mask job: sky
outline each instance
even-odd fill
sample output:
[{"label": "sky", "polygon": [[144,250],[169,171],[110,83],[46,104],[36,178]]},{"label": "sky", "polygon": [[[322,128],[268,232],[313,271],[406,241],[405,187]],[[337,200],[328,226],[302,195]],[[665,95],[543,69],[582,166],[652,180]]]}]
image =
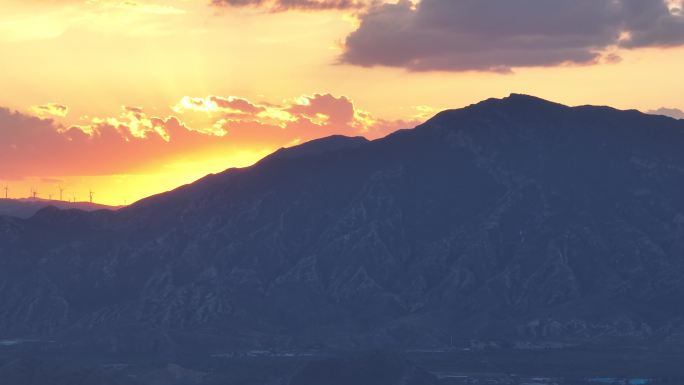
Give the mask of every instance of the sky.
[{"label": "sky", "polygon": [[275,149],[334,134],[379,138],[399,128],[411,128],[441,110],[466,106],[487,98],[526,93],[570,105],[599,104],[683,118],[684,17],[680,0],[447,0],[397,1],[359,0],[1,0],[0,5],[0,159],[0,179],[12,198],[27,197],[34,189],[41,198],[58,199],[60,186],[64,189],[62,199],[85,201],[92,189],[95,202],[120,206],[232,167],[248,166]]}]

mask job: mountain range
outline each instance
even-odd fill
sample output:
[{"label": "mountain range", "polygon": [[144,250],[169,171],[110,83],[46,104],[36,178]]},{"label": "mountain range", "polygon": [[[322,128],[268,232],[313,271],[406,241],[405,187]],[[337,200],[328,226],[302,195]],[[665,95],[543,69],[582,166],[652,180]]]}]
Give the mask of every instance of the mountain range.
[{"label": "mountain range", "polygon": [[504,346],[563,346],[634,341],[679,344],[684,330],[684,236],[684,121],[599,106],[570,107],[515,93],[503,99],[490,99],[464,108],[441,112],[420,126],[376,140],[336,136],[281,150],[250,167],[229,170],[116,210],[80,211],[46,207],[27,219],[0,216],[0,334],[4,339],[54,341],[50,349],[167,354],[192,349],[211,351],[262,349],[370,349],[389,346],[404,349]]},{"label": "mountain range", "polygon": [[0,199],[0,215],[17,217],[26,219],[32,216],[38,211],[46,207],[51,206],[62,209],[77,209],[85,211],[93,211],[105,209],[112,210],[119,208],[110,206],[87,202],[72,202],[56,200],[49,200],[37,198],[24,198],[22,199]]}]

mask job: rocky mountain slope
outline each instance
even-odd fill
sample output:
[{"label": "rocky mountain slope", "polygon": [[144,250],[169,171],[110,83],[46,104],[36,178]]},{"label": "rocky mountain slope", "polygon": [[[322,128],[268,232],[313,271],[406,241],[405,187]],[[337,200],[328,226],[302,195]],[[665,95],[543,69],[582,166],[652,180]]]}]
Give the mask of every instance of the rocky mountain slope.
[{"label": "rocky mountain slope", "polygon": [[46,208],[28,220],[0,217],[0,337],[13,338],[29,336],[57,341],[64,348],[86,348],[109,352],[187,349],[309,348],[436,347],[473,340],[520,344],[602,342],[618,340],[679,341],[684,327],[684,189],[684,121],[595,106],[569,107],[522,95],[512,95],[441,113],[422,125],[371,142],[335,137],[333,146],[324,140],[310,148],[284,150],[246,169],[231,169],[116,211],[87,212]]}]

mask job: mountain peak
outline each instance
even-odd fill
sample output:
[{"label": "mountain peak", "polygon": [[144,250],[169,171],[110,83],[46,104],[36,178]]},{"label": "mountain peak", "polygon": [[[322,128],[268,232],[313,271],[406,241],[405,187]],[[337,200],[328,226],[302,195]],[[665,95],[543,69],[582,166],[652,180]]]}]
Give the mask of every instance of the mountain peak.
[{"label": "mountain peak", "polygon": [[545,99],[532,95],[520,93],[512,93],[508,96],[501,99],[504,100],[516,100],[532,102],[537,102],[554,103]]},{"label": "mountain peak", "polygon": [[282,148],[261,160],[263,161],[278,159],[289,159],[319,155],[325,153],[337,151],[345,149],[356,148],[370,141],[364,137],[360,136],[351,137],[342,135],[334,135],[309,141],[292,147]]},{"label": "mountain peak", "polygon": [[526,94],[516,93],[511,93],[509,96],[501,98],[492,98],[476,104],[477,105],[483,104],[488,105],[506,106],[512,108],[529,108],[552,107],[562,107],[569,108],[568,106],[547,100],[539,97]]},{"label": "mountain peak", "polygon": [[560,111],[570,109],[571,107],[531,95],[516,93],[511,93],[510,95],[502,98],[490,98],[467,106],[462,108],[446,110],[439,113],[425,123],[425,125],[446,123],[466,117],[464,114],[471,116],[480,116],[491,117],[493,113],[498,113],[502,112],[527,115],[536,111]]}]

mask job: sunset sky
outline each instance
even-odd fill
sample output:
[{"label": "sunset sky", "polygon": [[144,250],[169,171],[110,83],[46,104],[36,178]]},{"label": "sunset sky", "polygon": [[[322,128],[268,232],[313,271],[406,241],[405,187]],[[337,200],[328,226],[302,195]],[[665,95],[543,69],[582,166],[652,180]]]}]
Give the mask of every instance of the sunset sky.
[{"label": "sunset sky", "polygon": [[26,197],[34,187],[42,198],[58,198],[60,185],[66,189],[64,199],[86,200],[88,189],[95,192],[95,202],[119,205],[196,180],[206,174],[252,163],[277,148],[332,134],[361,135],[376,139],[400,128],[412,127],[442,109],[460,107],[491,97],[501,97],[517,91],[568,104],[602,104],[680,116],[684,105],[684,17],[681,0],[433,0],[411,1],[310,0],[0,0],[0,180],[8,185],[10,197]]}]

